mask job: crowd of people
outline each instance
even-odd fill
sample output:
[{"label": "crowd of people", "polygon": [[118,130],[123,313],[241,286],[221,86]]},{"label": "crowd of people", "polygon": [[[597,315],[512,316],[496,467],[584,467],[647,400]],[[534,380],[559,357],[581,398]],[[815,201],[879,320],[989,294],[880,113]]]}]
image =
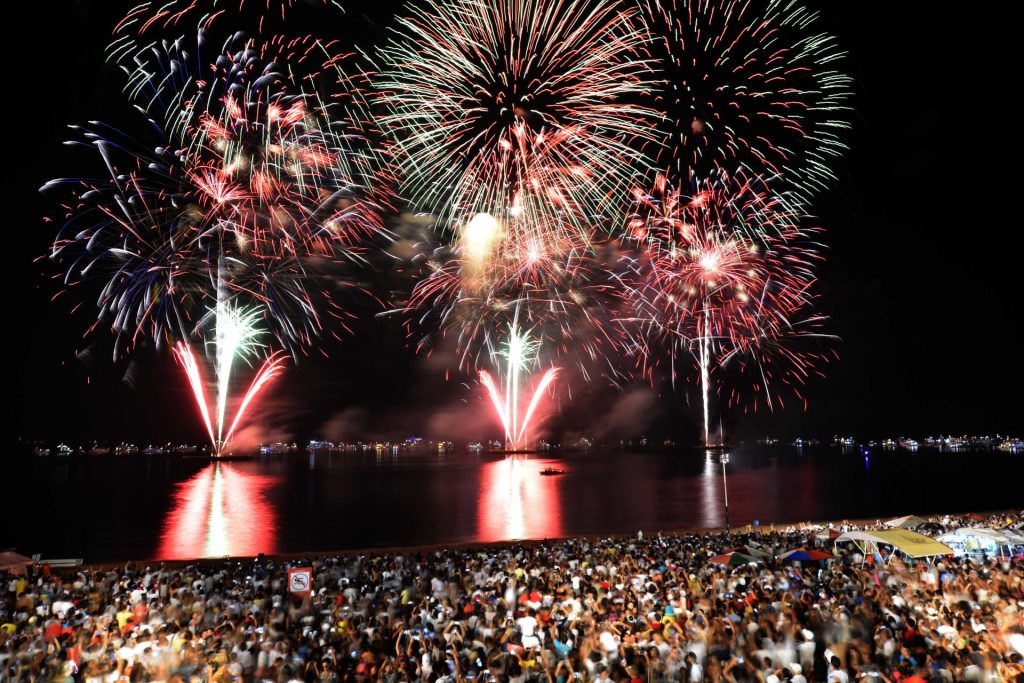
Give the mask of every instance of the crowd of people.
[{"label": "crowd of people", "polygon": [[[810,683],[927,683],[1024,681],[1024,559],[1003,557],[940,557],[918,561],[862,555],[857,547],[840,545],[830,559],[802,563],[778,560],[783,551],[802,546],[834,551],[829,535],[793,528],[592,540],[578,539],[401,553],[332,556],[287,561],[264,558],[56,570],[36,565],[25,575],[0,575],[0,681],[120,682],[437,683]],[[288,567],[312,567],[312,592],[294,596],[285,581]],[[738,546],[760,561],[733,566],[709,561]],[[1004,515],[984,521],[991,526],[1020,525],[1024,514]],[[978,521],[945,517],[943,527]]]}]

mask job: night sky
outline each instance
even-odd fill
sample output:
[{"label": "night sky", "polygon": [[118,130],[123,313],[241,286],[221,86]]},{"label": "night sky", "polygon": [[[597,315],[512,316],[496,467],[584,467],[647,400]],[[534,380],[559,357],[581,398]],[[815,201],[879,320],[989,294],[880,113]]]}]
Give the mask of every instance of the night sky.
[{"label": "night sky", "polygon": [[[729,431],[741,437],[852,434],[867,439],[899,435],[1024,432],[1024,362],[1021,342],[1019,176],[1012,158],[1019,148],[1019,112],[1008,106],[1016,43],[985,8],[928,14],[905,3],[812,2],[849,55],[844,68],[855,77],[853,129],[847,137],[850,150],[837,167],[839,181],[814,204],[829,247],[821,273],[821,306],[841,340],[838,360],[807,388],[808,410],[794,400],[783,411],[726,417]],[[63,146],[69,124],[95,119],[118,121],[126,109],[119,75],[102,60],[111,27],[130,3],[28,3],[19,9],[30,14],[7,33],[31,32],[6,60],[7,74],[17,85],[8,89],[8,261],[15,275],[10,284],[7,364],[14,376],[17,438],[53,440],[105,439],[202,441],[203,433],[170,353],[142,346],[131,360],[112,363],[109,335],[81,336],[96,310],[91,300],[72,315],[69,299],[52,304],[54,268],[43,259],[56,227],[41,220],[55,206],[36,190],[51,177],[100,172],[96,157]],[[381,321],[367,305],[351,339],[325,346],[330,358],[308,357],[281,379],[261,418],[271,437],[450,436],[465,406],[480,399],[454,370],[446,382],[440,365],[415,356],[397,322]],[[650,435],[696,440],[698,416],[663,386],[653,401],[640,390],[620,394],[600,386],[576,387],[551,425],[557,434]],[[356,3],[339,30],[361,36],[379,35],[401,3],[379,1]]]}]

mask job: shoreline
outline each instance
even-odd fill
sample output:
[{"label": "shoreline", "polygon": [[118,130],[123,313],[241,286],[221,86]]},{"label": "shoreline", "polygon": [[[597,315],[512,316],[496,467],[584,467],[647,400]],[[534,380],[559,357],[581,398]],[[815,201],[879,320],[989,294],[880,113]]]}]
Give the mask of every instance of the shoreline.
[{"label": "shoreline", "polygon": [[[161,564],[167,566],[179,566],[213,564],[234,561],[251,561],[261,558],[278,562],[285,562],[303,559],[315,560],[345,557],[426,553],[446,550],[473,551],[515,546],[531,546],[569,541],[584,541],[593,542],[603,540],[621,541],[636,538],[636,532],[628,534],[591,534],[571,535],[547,538],[514,539],[394,546],[369,547],[339,550],[301,551],[262,553],[257,555],[232,555],[178,559],[147,558],[118,561],[84,561],[67,569],[89,569],[94,571],[127,566]],[[842,526],[869,527],[904,515],[886,516],[881,517],[835,520],[805,520],[797,522],[774,522],[755,527],[751,524],[728,527],[704,527],[644,532],[645,539],[655,536],[693,536],[739,534],[754,534],[765,535],[790,528],[801,529],[816,527],[833,528]],[[914,513],[908,512],[903,514],[917,516],[929,521],[942,517],[977,517],[979,521],[999,515],[1014,515],[1022,510],[1013,508],[990,511]],[[39,563],[59,562],[78,558],[42,558]],[[62,571],[66,567],[53,567]]]}]

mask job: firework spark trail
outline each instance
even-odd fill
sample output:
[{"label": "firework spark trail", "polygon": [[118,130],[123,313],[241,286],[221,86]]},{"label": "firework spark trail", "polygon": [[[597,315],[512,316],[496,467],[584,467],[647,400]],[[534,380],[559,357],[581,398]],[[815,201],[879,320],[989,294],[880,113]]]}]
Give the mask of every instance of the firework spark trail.
[{"label": "firework spark trail", "polygon": [[849,127],[853,79],[841,71],[844,55],[833,36],[824,31],[822,18],[796,0],[644,0],[642,17],[655,39],[651,50],[664,77],[660,88],[653,89],[654,105],[664,116],[663,135],[669,142],[658,159],[659,167],[672,168],[682,177],[707,178],[720,169],[733,174],[743,167],[756,174],[778,175],[805,199],[836,178],[831,166],[844,150],[843,134]]},{"label": "firework spark trail", "polygon": [[199,409],[211,443],[216,445],[216,439],[211,419],[202,377],[194,355],[187,343],[179,341],[173,345],[173,355],[182,367],[186,374],[196,403]]},{"label": "firework spark trail", "polygon": [[[375,82],[383,110],[382,123],[391,135],[404,176],[405,192],[417,208],[438,213],[444,226],[473,213],[496,211],[488,198],[507,187],[529,187],[570,208],[581,207],[592,214],[621,208],[620,193],[637,169],[647,168],[642,148],[653,141],[654,110],[633,104],[653,80],[646,53],[649,40],[635,9],[624,9],[610,0],[582,4],[563,0],[457,0],[415,5],[381,51],[382,72]],[[527,178],[514,159],[544,158],[544,165],[534,165]]]},{"label": "firework spark trail", "polygon": [[511,425],[506,403],[503,399],[500,391],[497,387],[491,375],[485,370],[480,370],[479,375],[480,382],[485,388],[498,416],[504,430],[506,442],[507,444],[512,442],[513,429]]},{"label": "firework spark trail", "polygon": [[700,368],[701,391],[703,411],[703,433],[705,445],[710,445],[710,376],[711,351],[710,346],[711,341],[707,324],[708,312],[706,306],[702,316],[703,323],[699,324],[698,337],[697,341],[699,348],[698,360]]},{"label": "firework spark trail", "polygon": [[[290,14],[297,4],[315,5],[343,9],[340,3],[331,0],[297,3],[293,0],[265,0],[261,3],[236,0],[233,4],[222,0],[146,0],[133,7],[118,23],[114,30],[115,39],[110,50],[124,50],[127,46],[146,38],[166,36],[168,32],[189,31],[200,27],[206,30],[230,22],[232,32],[239,30],[239,23],[247,20],[256,22],[251,27],[256,35],[269,34],[268,25],[272,22],[287,23]],[[255,12],[247,11],[255,7]]]},{"label": "firework spark trail", "polygon": [[557,377],[559,372],[559,368],[549,368],[544,373],[534,389],[520,428],[518,435],[518,443],[525,445],[527,444],[528,429],[535,411],[550,385]]},{"label": "firework spark trail", "polygon": [[807,400],[802,391],[802,386],[813,376],[824,377],[821,367],[838,357],[833,345],[840,338],[826,331],[827,319],[814,311],[813,300],[809,299],[781,321],[770,314],[756,324],[747,326],[747,333],[738,339],[737,343],[726,349],[719,361],[720,366],[729,370],[730,377],[735,379],[729,383],[727,407],[733,408],[748,404],[748,393],[754,397],[753,410],[757,409],[759,396],[763,398],[768,409],[773,411],[776,400],[784,408],[785,401],[783,389],[794,394],[807,409]]},{"label": "firework spark trail", "polygon": [[[667,342],[674,359],[678,350],[694,359],[700,387],[704,441],[710,444],[711,404],[715,377],[720,385],[727,364],[742,370],[760,373],[759,381],[750,382],[755,391],[765,395],[771,409],[774,383],[769,382],[773,362],[784,385],[798,384],[808,377],[811,365],[825,357],[819,353],[797,351],[801,342],[829,337],[806,330],[800,322],[813,303],[810,291],[815,281],[814,266],[819,257],[810,238],[817,230],[801,225],[806,216],[783,194],[775,193],[765,179],[719,174],[711,181],[697,184],[691,194],[685,195],[664,177],[657,178],[652,194],[638,193],[638,211],[627,224],[631,236],[641,250],[624,285],[635,299],[641,326],[653,362],[656,347]],[[740,392],[733,390],[729,403],[736,404]]]},{"label": "firework spark trail", "polygon": [[226,444],[230,442],[248,407],[265,385],[277,377],[284,371],[285,357],[282,352],[276,351],[266,358],[252,381],[237,410],[223,442]]},{"label": "firework spark trail", "polygon": [[230,393],[232,369],[236,359],[247,359],[256,353],[261,346],[257,340],[261,333],[256,324],[260,317],[260,311],[256,309],[245,310],[234,307],[223,301],[218,301],[214,314],[214,349],[216,384],[217,388],[216,419],[217,442],[215,446],[223,447],[229,439],[225,434],[227,401]]}]

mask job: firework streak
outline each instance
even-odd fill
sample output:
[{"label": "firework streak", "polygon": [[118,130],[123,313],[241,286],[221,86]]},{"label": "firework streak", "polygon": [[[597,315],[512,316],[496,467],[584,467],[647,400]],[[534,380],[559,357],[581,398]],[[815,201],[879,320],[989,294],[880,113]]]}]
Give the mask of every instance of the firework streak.
[{"label": "firework streak", "polygon": [[112,48],[146,37],[164,36],[170,33],[193,30],[198,27],[208,30],[226,23],[231,25],[230,32],[244,30],[249,34],[264,35],[270,33],[270,24],[286,24],[297,5],[306,5],[319,9],[332,7],[340,9],[341,5],[331,0],[306,0],[299,2],[292,0],[259,0],[255,1],[237,0],[230,3],[224,0],[146,0],[133,7],[115,27],[115,39]]},{"label": "firework streak", "polygon": [[668,143],[658,156],[659,168],[672,168],[682,178],[707,179],[720,170],[732,173],[744,168],[759,175],[781,176],[788,188],[806,199],[835,177],[830,165],[843,151],[842,135],[849,126],[852,79],[837,70],[844,57],[835,38],[822,30],[820,17],[796,0],[644,0],[642,16],[653,39],[651,50],[664,81],[652,91],[653,105],[663,116],[662,135]]}]

